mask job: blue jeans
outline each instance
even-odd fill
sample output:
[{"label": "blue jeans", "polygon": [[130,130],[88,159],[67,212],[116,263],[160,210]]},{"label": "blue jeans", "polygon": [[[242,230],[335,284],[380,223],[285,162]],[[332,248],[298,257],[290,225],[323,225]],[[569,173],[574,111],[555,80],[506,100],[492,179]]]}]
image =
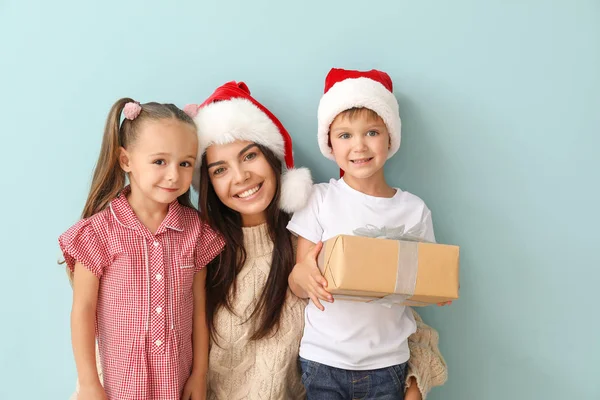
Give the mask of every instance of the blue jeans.
[{"label": "blue jeans", "polygon": [[372,370],[356,371],[335,368],[312,361],[299,357],[302,374],[302,381],[307,393],[307,400],[403,400],[407,368],[406,363],[385,368]]}]

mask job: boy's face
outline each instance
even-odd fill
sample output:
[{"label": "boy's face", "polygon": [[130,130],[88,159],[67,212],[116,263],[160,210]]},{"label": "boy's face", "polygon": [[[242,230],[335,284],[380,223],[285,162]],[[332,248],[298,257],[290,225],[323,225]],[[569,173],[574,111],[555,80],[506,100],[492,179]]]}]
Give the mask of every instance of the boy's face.
[{"label": "boy's face", "polygon": [[358,179],[364,179],[372,177],[381,171],[387,159],[390,142],[389,132],[383,120],[369,109],[362,109],[351,115],[341,113],[335,118],[330,127],[330,134],[331,150],[337,164],[346,174]]}]

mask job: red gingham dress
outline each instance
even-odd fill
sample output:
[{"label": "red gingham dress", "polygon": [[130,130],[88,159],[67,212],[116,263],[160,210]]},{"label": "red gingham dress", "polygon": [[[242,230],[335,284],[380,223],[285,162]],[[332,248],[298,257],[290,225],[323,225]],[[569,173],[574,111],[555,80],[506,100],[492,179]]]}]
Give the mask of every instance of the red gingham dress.
[{"label": "red gingham dress", "polygon": [[96,331],[104,377],[105,392],[109,400],[179,400],[192,368],[193,293],[192,286],[194,274],[199,271],[221,251],[224,245],[223,239],[200,220],[196,210],[182,206],[176,201],[170,204],[167,215],[154,235],[139,221],[126,199],[129,186],[104,210],[89,218],[80,221],[58,238],[68,267],[72,270],[76,261],[80,262],[100,279],[99,286],[96,321]]}]

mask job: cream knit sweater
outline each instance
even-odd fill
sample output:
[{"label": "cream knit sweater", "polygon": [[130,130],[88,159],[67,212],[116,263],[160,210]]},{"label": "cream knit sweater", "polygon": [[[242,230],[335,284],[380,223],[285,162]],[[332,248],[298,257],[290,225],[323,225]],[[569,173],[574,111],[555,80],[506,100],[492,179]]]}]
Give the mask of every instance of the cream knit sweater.
[{"label": "cream knit sweater", "polygon": [[[289,291],[280,321],[280,328],[274,336],[255,341],[248,340],[255,328],[251,320],[245,322],[254,309],[258,298],[264,288],[269,273],[273,248],[273,244],[269,238],[266,223],[257,227],[243,228],[244,244],[247,254],[246,262],[237,279],[237,284],[232,313],[222,308],[215,317],[215,326],[219,335],[218,344],[212,342],[209,357],[208,400],[252,400],[257,399],[280,400],[304,399],[304,389],[301,383],[298,362],[299,345],[303,331],[305,301],[297,298]],[[424,323],[418,314],[413,311],[417,324],[417,332],[409,337],[410,357],[407,385],[411,376],[415,378],[424,400],[432,387],[444,384],[447,378],[446,364],[438,349],[438,335],[436,331]],[[98,369],[101,378],[101,366],[98,362]]]},{"label": "cream knit sweater", "polygon": [[273,336],[254,341],[249,340],[256,327],[254,320],[247,320],[255,308],[257,301],[265,286],[270,270],[273,248],[273,244],[269,237],[267,225],[263,224],[257,227],[243,228],[244,244],[247,255],[246,262],[237,278],[233,304],[233,313],[223,308],[218,311],[215,317],[215,328],[218,335],[217,343],[211,343],[209,358],[209,400],[268,399],[304,399],[304,391],[300,379],[300,372],[297,358],[304,321],[303,313],[306,303],[293,295],[288,288],[288,295],[280,319],[279,329]]}]

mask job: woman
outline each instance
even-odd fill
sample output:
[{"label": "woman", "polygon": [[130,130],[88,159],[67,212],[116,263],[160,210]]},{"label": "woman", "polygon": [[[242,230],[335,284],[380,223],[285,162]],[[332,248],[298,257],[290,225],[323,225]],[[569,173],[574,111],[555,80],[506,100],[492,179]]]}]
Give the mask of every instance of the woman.
[{"label": "woman", "polygon": [[[208,267],[207,288],[207,314],[211,337],[211,348],[209,358],[209,399],[303,399],[304,395],[298,363],[298,349],[303,330],[305,302],[295,297],[288,289],[287,279],[295,263],[293,237],[286,229],[290,214],[304,205],[311,191],[310,173],[304,169],[293,169],[292,143],[288,133],[274,115],[252,97],[246,84],[230,82],[218,88],[201,106],[186,106],[186,111],[195,116],[199,134],[201,167],[195,181],[199,194],[199,206],[201,217],[225,237],[227,244],[221,256]],[[445,364],[437,349],[437,333],[422,322],[417,315],[418,331],[411,338],[412,356],[409,365],[406,399],[419,399],[425,396],[431,387],[442,384],[446,378]]]}]

